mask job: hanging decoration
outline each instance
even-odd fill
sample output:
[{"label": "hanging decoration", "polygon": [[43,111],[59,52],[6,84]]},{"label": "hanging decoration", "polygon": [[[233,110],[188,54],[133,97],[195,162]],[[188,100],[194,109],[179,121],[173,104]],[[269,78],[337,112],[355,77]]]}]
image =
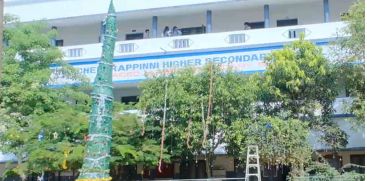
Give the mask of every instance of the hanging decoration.
[{"label": "hanging decoration", "polygon": [[87,142],[85,152],[85,156],[82,168],[79,170],[80,174],[77,181],[108,181],[112,180],[109,174],[110,170],[109,169],[112,128],[112,108],[113,104],[112,69],[113,66],[112,61],[114,54],[117,30],[116,29],[116,16],[113,1],[111,0],[107,18],[106,19],[106,30],[102,33],[104,34],[102,50],[102,56],[98,66],[97,73],[93,86],[92,99],[92,109],[90,117],[88,135],[86,140]]},{"label": "hanging decoration", "polygon": [[209,88],[208,105],[207,112],[207,116],[205,120],[204,115],[204,107],[202,103],[203,125],[203,136],[202,147],[205,148],[207,147],[207,137],[209,133],[209,126],[211,121],[211,117],[213,100],[213,83],[214,79],[213,74],[213,68],[214,64],[211,64],[210,67]]},{"label": "hanging decoration", "polygon": [[162,132],[161,139],[160,152],[160,156],[158,169],[159,173],[162,173],[162,168],[163,153],[165,137],[165,128],[166,118],[167,106],[167,102],[168,86],[168,81],[166,77],[165,83],[165,87],[164,102],[163,118],[162,125]]},{"label": "hanging decoration", "polygon": [[67,149],[65,150],[64,151],[64,159],[62,165],[62,167],[65,171],[68,167],[67,166],[67,160],[69,153],[70,155],[70,151],[71,150]]},{"label": "hanging decoration", "polygon": [[192,135],[191,136],[192,126],[192,118],[190,117],[188,122],[187,133],[186,144],[188,149],[194,148],[193,147],[190,143]]},{"label": "hanging decoration", "polygon": [[54,140],[58,139],[58,134],[59,133],[55,132],[53,134],[53,139],[56,139]]},{"label": "hanging decoration", "polygon": [[146,115],[146,108],[144,108],[142,118],[142,129],[141,136],[144,136],[145,134],[145,129]]}]

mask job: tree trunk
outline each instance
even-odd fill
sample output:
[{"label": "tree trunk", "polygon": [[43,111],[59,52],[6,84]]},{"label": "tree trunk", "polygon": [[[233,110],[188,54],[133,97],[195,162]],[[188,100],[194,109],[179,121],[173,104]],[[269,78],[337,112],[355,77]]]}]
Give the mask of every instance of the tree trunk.
[{"label": "tree trunk", "polygon": [[207,178],[211,178],[212,177],[211,170],[211,161],[210,154],[206,153],[206,158],[205,162],[206,168]]},{"label": "tree trunk", "polygon": [[[18,174],[22,181],[26,181],[27,179],[27,177],[25,173],[24,172],[22,173],[18,172],[17,174]],[[17,156],[17,164],[19,167],[22,163],[22,160],[21,162],[22,158],[23,157]]]}]

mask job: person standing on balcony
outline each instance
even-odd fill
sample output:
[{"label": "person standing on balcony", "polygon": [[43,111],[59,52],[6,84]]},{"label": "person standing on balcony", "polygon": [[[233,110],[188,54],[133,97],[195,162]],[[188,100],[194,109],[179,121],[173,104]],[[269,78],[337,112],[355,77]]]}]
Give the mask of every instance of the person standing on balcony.
[{"label": "person standing on balcony", "polygon": [[146,39],[150,38],[150,30],[148,29],[145,30],[144,38]]},{"label": "person standing on balcony", "polygon": [[163,35],[163,37],[167,37],[171,36],[172,32],[170,30],[168,26],[166,26],[163,31],[162,37]]},{"label": "person standing on balcony", "polygon": [[182,32],[176,27],[178,26],[174,26],[172,30],[172,36],[181,36],[182,34]]},{"label": "person standing on balcony", "polygon": [[244,30],[248,30],[252,28],[251,27],[248,22],[245,22],[244,25]]}]

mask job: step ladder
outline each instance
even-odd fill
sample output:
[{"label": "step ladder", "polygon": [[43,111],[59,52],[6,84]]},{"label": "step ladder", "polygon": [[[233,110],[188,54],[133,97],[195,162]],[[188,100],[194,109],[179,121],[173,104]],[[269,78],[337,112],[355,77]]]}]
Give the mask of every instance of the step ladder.
[{"label": "step ladder", "polygon": [[[249,145],[247,149],[246,169],[246,181],[261,181],[260,163],[259,160],[259,153],[258,146],[256,145]],[[250,172],[250,168],[251,170],[253,172]],[[253,179],[256,177],[258,179]]]}]

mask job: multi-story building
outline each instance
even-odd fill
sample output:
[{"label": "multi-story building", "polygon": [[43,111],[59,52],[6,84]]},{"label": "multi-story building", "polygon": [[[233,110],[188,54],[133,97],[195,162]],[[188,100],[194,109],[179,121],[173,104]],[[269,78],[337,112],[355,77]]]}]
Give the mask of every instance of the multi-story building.
[{"label": "multi-story building", "polygon": [[[341,15],[346,12],[355,0],[199,0],[157,0],[153,1],[143,0],[129,0],[119,1],[115,0],[119,30],[117,39],[114,63],[115,67],[113,74],[115,99],[124,102],[136,102],[140,93],[138,85],[147,76],[163,70],[168,71],[188,66],[202,66],[209,61],[235,65],[236,70],[243,73],[261,72],[265,70],[264,57],[272,51],[282,48],[286,44],[297,39],[303,33],[306,39],[312,41],[317,45],[324,48],[326,55],[328,43],[338,38],[339,32],[345,25],[341,20]],[[101,54],[101,33],[103,29],[103,22],[109,1],[93,0],[5,0],[5,13],[17,15],[21,22],[27,22],[45,20],[50,28],[56,29],[59,33],[54,42],[64,53],[64,59],[92,80],[96,74],[98,60]],[[342,90],[334,103],[335,111],[334,120],[349,134],[349,142],[346,148],[339,153],[340,159],[339,167],[348,163],[364,165],[364,147],[365,137],[363,130],[351,130],[351,126],[345,119],[353,119],[343,108],[344,103],[351,100]],[[233,159],[219,157],[218,165],[225,162],[224,172],[218,171],[218,175],[227,173],[236,172]],[[312,142],[314,149],[319,150],[329,158],[328,148],[316,142]],[[65,80],[61,78],[54,85],[63,85]],[[54,75],[58,75],[57,67],[52,67]],[[179,169],[175,167],[172,174],[177,174]],[[173,27],[177,27],[178,31],[173,31]],[[167,26],[170,31],[164,31]]]}]

